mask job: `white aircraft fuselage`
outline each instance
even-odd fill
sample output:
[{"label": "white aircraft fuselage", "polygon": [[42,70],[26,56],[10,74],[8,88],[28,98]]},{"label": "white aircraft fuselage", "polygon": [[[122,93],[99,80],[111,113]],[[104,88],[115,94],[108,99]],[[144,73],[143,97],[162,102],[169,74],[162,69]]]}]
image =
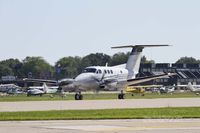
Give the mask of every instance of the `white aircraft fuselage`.
[{"label": "white aircraft fuselage", "polygon": [[[126,69],[114,67],[98,66],[92,66],[85,68],[81,74],[76,77],[73,83],[75,88],[77,88],[78,86],[79,89],[84,91],[89,90],[95,90],[104,89],[109,87],[110,88],[116,88],[116,90],[119,86],[119,82],[120,84],[120,88],[122,84],[120,83],[128,81],[127,80],[128,74],[128,70]],[[110,83],[108,83],[109,81],[110,79]],[[106,86],[105,84],[106,82]]]}]

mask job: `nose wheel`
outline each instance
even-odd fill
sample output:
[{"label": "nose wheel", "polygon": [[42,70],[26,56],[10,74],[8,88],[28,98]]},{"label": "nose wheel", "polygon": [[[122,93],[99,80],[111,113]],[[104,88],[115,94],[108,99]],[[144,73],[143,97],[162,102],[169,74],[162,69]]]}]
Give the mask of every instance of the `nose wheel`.
[{"label": "nose wheel", "polygon": [[120,94],[118,94],[118,99],[124,99],[125,95],[123,92],[122,90]]},{"label": "nose wheel", "polygon": [[75,100],[83,100],[83,94],[82,96],[81,92],[77,93],[75,95]]}]

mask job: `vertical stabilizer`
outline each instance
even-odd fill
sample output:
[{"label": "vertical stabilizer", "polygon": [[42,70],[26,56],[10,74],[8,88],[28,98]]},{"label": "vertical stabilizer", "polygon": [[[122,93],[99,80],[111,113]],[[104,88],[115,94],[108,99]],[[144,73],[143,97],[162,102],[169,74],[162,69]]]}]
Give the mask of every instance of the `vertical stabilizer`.
[{"label": "vertical stabilizer", "polygon": [[188,85],[189,90],[194,91],[195,91],[195,89],[191,82],[189,82]]},{"label": "vertical stabilizer", "polygon": [[48,89],[48,85],[47,87],[46,83],[43,83],[43,89],[44,93],[47,93]]},{"label": "vertical stabilizer", "polygon": [[143,48],[141,48],[133,47],[128,59],[127,63],[126,64],[126,68],[128,71],[128,79],[136,78],[135,77],[137,73],[138,75],[141,60],[142,54],[142,52]]},{"label": "vertical stabilizer", "polygon": [[142,52],[145,47],[155,47],[168,46],[170,45],[128,45],[126,46],[111,47],[114,48],[132,48],[132,50],[129,56],[128,60],[126,64],[126,68],[128,71],[128,77],[126,78],[131,79],[132,79],[136,77],[136,74],[138,74],[140,66],[140,64],[142,56]]}]

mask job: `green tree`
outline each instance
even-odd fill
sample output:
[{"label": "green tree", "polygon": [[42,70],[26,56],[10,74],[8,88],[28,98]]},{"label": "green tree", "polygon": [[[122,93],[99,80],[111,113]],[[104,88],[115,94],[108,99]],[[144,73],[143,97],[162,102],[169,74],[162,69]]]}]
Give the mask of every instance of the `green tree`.
[{"label": "green tree", "polygon": [[46,61],[41,57],[26,57],[23,61],[23,72],[26,76],[27,75],[31,73],[31,75],[35,78],[51,78],[53,71],[53,67]]},{"label": "green tree", "polygon": [[59,78],[65,78],[67,77],[72,78],[76,76],[79,72],[80,63],[81,59],[80,57],[73,57],[69,56],[71,57],[66,57],[62,58],[58,61],[57,61],[55,66],[56,72],[56,77]]},{"label": "green tree", "polygon": [[130,53],[128,52],[126,53],[121,52],[114,54],[112,57],[111,62],[111,66],[123,64],[127,62],[128,58]]},{"label": "green tree", "polygon": [[200,60],[198,60],[192,57],[181,57],[180,59],[176,61],[176,64],[187,64],[200,63]]},{"label": "green tree", "polygon": [[0,64],[0,77],[10,75],[14,75],[14,74],[11,68],[3,64]]},{"label": "green tree", "polygon": [[146,56],[142,56],[141,61],[141,63],[145,64],[148,63],[152,63],[152,64],[156,62],[153,60],[147,60]]},{"label": "green tree", "polygon": [[21,72],[21,67],[22,63],[17,59],[15,59],[11,58],[11,59],[4,60],[0,62],[1,66],[1,71],[0,69],[1,73],[1,77],[3,74],[4,76],[8,75],[19,76],[21,75],[20,70]]},{"label": "green tree", "polygon": [[83,69],[88,66],[105,66],[107,62],[108,64],[111,60],[110,56],[102,53],[97,53],[95,54],[90,54],[82,58],[81,63],[81,69]]}]

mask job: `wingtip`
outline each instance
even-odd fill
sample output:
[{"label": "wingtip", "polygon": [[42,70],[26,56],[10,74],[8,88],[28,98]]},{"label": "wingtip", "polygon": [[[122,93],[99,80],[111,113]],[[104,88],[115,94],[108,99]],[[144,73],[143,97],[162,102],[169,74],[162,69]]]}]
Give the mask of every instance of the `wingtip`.
[{"label": "wingtip", "polygon": [[171,76],[176,75],[178,74],[174,73],[167,73],[167,75]]}]

